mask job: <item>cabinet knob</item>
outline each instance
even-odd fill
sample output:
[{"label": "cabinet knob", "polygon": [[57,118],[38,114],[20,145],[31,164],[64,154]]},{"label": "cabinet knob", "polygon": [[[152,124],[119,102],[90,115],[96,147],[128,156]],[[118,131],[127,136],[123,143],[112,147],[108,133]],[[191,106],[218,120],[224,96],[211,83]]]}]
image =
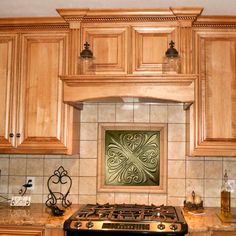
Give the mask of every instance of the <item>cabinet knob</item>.
[{"label": "cabinet knob", "polygon": [[20,133],[17,133],[16,136],[18,138],[20,138],[21,134],[20,136]]},{"label": "cabinet knob", "polygon": [[13,138],[14,136],[13,132],[12,134],[11,132],[9,135],[10,138]]}]

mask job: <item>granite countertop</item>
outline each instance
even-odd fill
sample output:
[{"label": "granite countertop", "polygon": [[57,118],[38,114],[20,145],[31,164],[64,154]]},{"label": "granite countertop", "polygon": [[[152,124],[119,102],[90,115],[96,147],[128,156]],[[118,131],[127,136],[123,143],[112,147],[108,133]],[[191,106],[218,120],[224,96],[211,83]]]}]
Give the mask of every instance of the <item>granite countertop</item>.
[{"label": "granite countertop", "polygon": [[195,215],[186,211],[183,211],[184,216],[187,222],[189,230],[189,232],[198,232],[217,231],[236,231],[236,223],[223,223],[220,219],[218,215],[221,209],[217,208],[205,208],[203,214]]},{"label": "granite countertop", "polygon": [[[33,204],[29,207],[11,207],[7,204],[0,204],[0,226],[20,226],[18,225],[27,226],[40,226],[48,228],[63,228],[63,224],[65,220],[71,216],[75,211],[79,209],[80,205],[73,205],[65,209],[65,212],[63,216],[57,217],[53,216],[50,209],[43,204]],[[186,211],[182,211],[189,227],[189,232],[196,232],[219,231],[236,231],[236,223],[222,223],[217,214],[219,212],[219,208],[206,208],[203,215],[195,215],[191,214]]]},{"label": "granite countertop", "polygon": [[63,228],[63,224],[65,220],[71,216],[79,207],[79,205],[73,205],[65,209],[65,212],[63,216],[56,217],[51,214],[51,209],[50,209],[43,204],[32,204],[28,207],[12,207],[8,205],[10,204],[1,204],[0,207],[0,226],[13,226],[17,225],[28,226],[43,226],[47,228]]}]

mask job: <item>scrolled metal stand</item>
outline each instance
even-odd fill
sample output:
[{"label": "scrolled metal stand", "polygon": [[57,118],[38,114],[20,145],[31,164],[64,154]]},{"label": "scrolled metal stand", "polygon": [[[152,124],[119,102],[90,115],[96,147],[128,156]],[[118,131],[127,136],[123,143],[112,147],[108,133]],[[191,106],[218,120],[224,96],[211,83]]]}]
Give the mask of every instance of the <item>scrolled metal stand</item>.
[{"label": "scrolled metal stand", "polygon": [[[47,180],[47,185],[49,192],[47,201],[45,202],[46,206],[51,208],[56,206],[57,205],[57,201],[60,200],[63,207],[67,208],[68,207],[72,204],[67,198],[68,195],[70,191],[72,184],[72,180],[68,174],[68,172],[61,166],[56,170],[55,170],[53,175],[49,177],[48,182]],[[66,193],[64,194],[61,192],[53,191],[53,187],[54,188],[59,184],[64,185],[68,185],[68,188]]]}]

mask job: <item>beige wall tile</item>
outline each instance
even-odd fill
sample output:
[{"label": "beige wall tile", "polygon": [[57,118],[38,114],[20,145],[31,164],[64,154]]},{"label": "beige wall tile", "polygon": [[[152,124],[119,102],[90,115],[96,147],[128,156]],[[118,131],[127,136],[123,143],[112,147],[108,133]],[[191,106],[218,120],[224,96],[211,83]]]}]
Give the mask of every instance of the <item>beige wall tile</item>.
[{"label": "beige wall tile", "polygon": [[10,170],[9,174],[12,175],[16,175],[20,176],[18,175],[25,176],[26,174],[26,158],[22,158],[12,157],[14,158],[10,158],[10,166],[9,170]]},{"label": "beige wall tile", "polygon": [[99,204],[103,204],[107,203],[114,204],[114,202],[115,196],[114,198],[114,193],[98,193],[97,196],[97,201]]},{"label": "beige wall tile", "polygon": [[43,177],[35,177],[35,185],[33,190],[31,191],[30,189],[29,192],[30,193],[38,195],[42,195],[43,193],[43,187],[44,181]]},{"label": "beige wall tile", "polygon": [[97,159],[80,159],[80,176],[97,176]]},{"label": "beige wall tile", "polygon": [[26,158],[29,159],[44,159],[45,157],[45,155],[39,155],[29,154],[29,156],[28,154]]},{"label": "beige wall tile", "polygon": [[43,195],[41,194],[31,194],[31,202],[34,203],[44,203],[43,199]]},{"label": "beige wall tile", "polygon": [[185,157],[185,142],[168,142],[168,159],[183,159],[184,161]]},{"label": "beige wall tile", "polygon": [[212,197],[210,198],[220,197],[221,188],[222,182],[222,180],[209,179],[205,179],[205,187],[204,191],[205,193],[205,197]]},{"label": "beige wall tile", "polygon": [[[79,194],[79,177],[71,177],[72,181],[72,185],[71,187],[70,194],[74,194],[75,195]],[[68,184],[61,184],[61,191],[64,195],[65,194],[68,192],[69,188],[70,185]],[[68,182],[69,184],[69,179]],[[65,178],[64,180],[66,180]]]},{"label": "beige wall tile", "polygon": [[54,170],[55,172],[62,164],[62,160],[60,159],[45,159],[44,162],[44,176],[48,176],[48,177],[54,174]]},{"label": "beige wall tile", "polygon": [[186,182],[186,196],[191,195],[192,193],[192,191],[194,191],[196,195],[201,195],[199,196],[204,197],[204,179],[187,179]]},{"label": "beige wall tile", "polygon": [[185,161],[179,160],[169,160],[168,163],[168,178],[185,178]]},{"label": "beige wall tile", "polygon": [[210,156],[212,157],[205,157],[205,160],[208,161],[222,161],[223,159],[223,158],[218,156],[216,157]]},{"label": "beige wall tile", "polygon": [[71,202],[73,204],[79,204],[79,195],[77,194],[70,194],[67,196],[67,200]]},{"label": "beige wall tile", "polygon": [[205,178],[208,179],[208,178],[211,179],[222,179],[223,168],[223,164],[222,161],[205,161]]},{"label": "beige wall tile", "polygon": [[[61,185],[57,184],[55,184],[50,180],[48,185],[48,183],[49,177],[43,177],[43,194],[46,195],[44,194],[49,194],[49,187],[51,191],[54,192],[60,192],[61,190]],[[58,179],[59,178],[54,179],[57,181]]]},{"label": "beige wall tile", "polygon": [[8,192],[11,194],[17,194],[17,195],[19,194],[19,190],[23,188],[24,191],[24,187],[21,186],[24,184],[25,184],[25,177],[23,176],[9,176],[9,187]]},{"label": "beige wall tile", "polygon": [[99,104],[98,107],[98,121],[101,122],[115,122],[116,114],[116,105],[114,104]]},{"label": "beige wall tile", "polygon": [[0,159],[0,163],[1,175],[9,175],[9,164],[10,160],[9,162],[9,157],[2,157],[1,155]]},{"label": "beige wall tile", "polygon": [[133,108],[133,103],[125,103],[123,104],[116,104],[116,122],[133,122],[134,115]]},{"label": "beige wall tile", "polygon": [[186,121],[186,113],[183,109],[183,105],[168,105],[168,123],[185,123]]},{"label": "beige wall tile", "polygon": [[168,179],[168,198],[171,197],[185,197],[185,179]]},{"label": "beige wall tile", "polygon": [[225,158],[223,162],[223,173],[224,173],[226,169],[227,171],[227,172],[229,179],[236,179],[236,158],[232,160],[229,160]]},{"label": "beige wall tile", "polygon": [[81,110],[81,122],[97,122],[98,120],[98,105],[96,104],[86,104],[86,102],[83,106],[83,110]]},{"label": "beige wall tile", "polygon": [[231,207],[235,208],[236,206],[236,198],[231,198]]},{"label": "beige wall tile", "polygon": [[131,193],[130,197],[130,201],[133,205],[134,203],[139,204],[148,204],[148,199],[149,201],[148,197],[148,194],[138,193]]},{"label": "beige wall tile", "polygon": [[44,159],[37,159],[27,158],[27,174],[25,175],[30,176],[43,176],[44,171],[43,166],[44,168]]},{"label": "beige wall tile", "polygon": [[163,205],[161,204],[167,205],[167,195],[165,194],[149,194],[149,200],[148,204],[153,204],[158,206],[159,205]]},{"label": "beige wall tile", "polygon": [[80,141],[80,157],[83,158],[97,158],[97,141]]},{"label": "beige wall tile", "polygon": [[195,178],[193,179],[200,178],[204,178],[204,161],[187,161],[186,164],[186,178]]},{"label": "beige wall tile", "polygon": [[80,140],[84,141],[93,140],[93,141],[97,140],[97,123],[81,123],[80,134]]},{"label": "beige wall tile", "polygon": [[196,156],[198,157],[194,156],[186,156],[186,160],[189,161],[204,161],[205,159],[205,157]]},{"label": "beige wall tile", "polygon": [[96,177],[80,177],[79,180],[79,193],[82,194],[95,195],[96,193]]},{"label": "beige wall tile", "polygon": [[168,141],[183,141],[184,143],[185,139],[185,132],[186,132],[185,128],[185,124],[168,124]]},{"label": "beige wall tile", "polygon": [[168,205],[177,206],[183,206],[185,198],[183,197],[168,197],[167,205],[168,203]]},{"label": "beige wall tile", "polygon": [[97,202],[97,200],[96,195],[79,195],[79,204],[88,204],[88,203],[92,204],[96,204]]},{"label": "beige wall tile", "polygon": [[151,108],[150,113],[150,121],[152,122],[163,123],[167,123],[168,112],[167,111],[167,105],[151,105],[150,110]]},{"label": "beige wall tile", "polygon": [[3,158],[8,158],[13,155],[5,154],[0,154],[0,159]]},{"label": "beige wall tile", "polygon": [[211,207],[220,207],[220,198],[215,198],[217,197],[213,198],[215,197],[209,198],[208,197],[204,199],[204,204],[203,202],[204,206]]},{"label": "beige wall tile", "polygon": [[62,161],[62,165],[67,172],[70,177],[78,177],[79,175],[79,161],[78,157],[77,159],[71,159],[67,157],[68,158],[63,158]]},{"label": "beige wall tile", "polygon": [[9,185],[8,176],[1,176],[0,179],[0,193],[8,193],[8,189]]},{"label": "beige wall tile", "polygon": [[129,204],[130,202],[130,197],[131,199],[130,194],[131,193],[115,193],[114,198],[115,196],[115,203],[117,204],[121,204],[125,203]]},{"label": "beige wall tile", "polygon": [[138,103],[139,104],[134,103],[134,122],[149,122],[150,118],[149,114],[150,112],[149,106],[148,104],[144,104]]}]

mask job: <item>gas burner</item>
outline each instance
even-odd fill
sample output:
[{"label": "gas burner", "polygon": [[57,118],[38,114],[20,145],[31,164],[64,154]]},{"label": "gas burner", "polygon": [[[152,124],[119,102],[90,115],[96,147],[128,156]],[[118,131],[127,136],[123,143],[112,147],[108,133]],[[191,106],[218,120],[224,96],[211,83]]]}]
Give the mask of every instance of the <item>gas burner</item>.
[{"label": "gas burner", "polygon": [[176,236],[177,235],[181,236],[187,234],[187,225],[183,217],[181,210],[177,207],[160,205],[161,206],[151,205],[127,204],[100,204],[86,204],[67,220],[64,224],[64,228],[67,232],[67,236],[92,236],[90,235],[100,236],[112,234],[114,236],[120,236],[120,233],[124,231],[128,236],[129,232],[134,236],[141,236],[145,231],[145,234],[151,233],[160,234],[161,236],[168,235]]}]

